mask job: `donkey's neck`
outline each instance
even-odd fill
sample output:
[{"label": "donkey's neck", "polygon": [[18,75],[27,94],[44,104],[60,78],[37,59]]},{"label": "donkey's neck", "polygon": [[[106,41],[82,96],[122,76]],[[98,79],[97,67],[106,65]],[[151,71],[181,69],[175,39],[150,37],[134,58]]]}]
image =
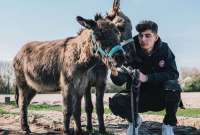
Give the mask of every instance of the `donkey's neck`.
[{"label": "donkey's neck", "polygon": [[80,57],[79,58],[78,63],[87,63],[93,56],[93,54],[91,50],[92,50],[93,45],[91,41],[91,37],[92,31],[86,29],[84,30],[83,30],[77,38],[78,42],[78,46],[79,46],[78,48],[80,53]]},{"label": "donkey's neck", "polygon": [[94,55],[92,51],[93,47],[92,38],[91,36],[92,32],[91,30],[84,29],[86,30],[82,30],[75,38],[68,40],[65,46],[66,47],[64,51],[65,55],[64,59],[65,63],[69,66],[75,64],[82,65],[86,65],[90,66],[91,64],[93,65],[99,62],[101,60],[98,60],[94,61],[94,57],[95,59],[99,59],[94,56]]},{"label": "donkey's neck", "polygon": [[80,58],[78,63],[82,63],[86,67],[90,68],[91,66],[98,65],[103,65],[103,63],[99,57],[94,54],[93,49],[94,43],[93,45],[92,39],[92,35],[91,37],[92,31],[88,30],[87,31],[86,29],[81,31],[77,38],[80,42],[79,45],[81,49],[80,50]]},{"label": "donkey's neck", "polygon": [[92,52],[93,43],[91,42],[92,38],[91,36],[92,32],[93,31],[87,30],[83,30],[80,34],[73,38],[67,41],[66,42],[64,46],[65,46],[63,50],[64,55],[62,64],[63,68],[63,72],[66,72],[68,75],[68,77],[73,76],[75,70],[76,71],[81,71],[81,75],[83,73],[85,73],[89,70],[94,68],[97,65],[103,67],[104,67],[105,71],[107,69],[105,65],[101,60],[101,59],[95,56]]}]

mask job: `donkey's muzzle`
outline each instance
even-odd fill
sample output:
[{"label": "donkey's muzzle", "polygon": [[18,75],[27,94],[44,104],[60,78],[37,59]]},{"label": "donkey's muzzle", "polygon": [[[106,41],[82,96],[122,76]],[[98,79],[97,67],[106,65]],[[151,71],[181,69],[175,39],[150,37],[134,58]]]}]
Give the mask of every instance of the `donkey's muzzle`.
[{"label": "donkey's muzzle", "polygon": [[113,55],[113,57],[114,61],[113,59],[115,65],[113,66],[117,67],[120,67],[124,64],[125,60],[125,56],[123,52],[124,51],[119,51]]}]

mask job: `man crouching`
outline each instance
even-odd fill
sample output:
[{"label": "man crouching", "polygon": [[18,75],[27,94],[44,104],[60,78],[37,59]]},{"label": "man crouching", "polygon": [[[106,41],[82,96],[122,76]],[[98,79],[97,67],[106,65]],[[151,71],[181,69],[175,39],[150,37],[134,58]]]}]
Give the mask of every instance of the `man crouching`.
[{"label": "man crouching", "polygon": [[[178,73],[175,60],[175,56],[165,41],[164,43],[158,35],[158,27],[156,23],[152,21],[146,21],[146,20],[139,23],[136,27],[138,34],[134,38],[133,36],[135,46],[136,54],[136,58],[134,54],[134,59],[126,64],[134,69],[139,69],[139,76],[138,80],[141,82],[139,100],[138,109],[139,113],[150,111],[160,111],[164,109],[167,111],[163,120],[162,131],[162,135],[174,135],[173,128],[177,123],[176,113],[180,102],[180,95],[181,89],[178,83],[179,71]],[[133,125],[131,118],[131,104],[130,93],[123,95],[115,95],[110,101],[110,108],[114,114],[126,118],[129,122],[129,126],[127,132],[128,135],[132,135],[132,131]],[[119,71],[115,68],[112,68],[111,74],[111,78],[113,82],[117,85],[121,85],[126,83],[129,90],[131,85],[131,79],[129,75],[125,72]],[[137,119],[141,122],[139,115]],[[115,109],[119,107],[121,109]],[[118,111],[122,109],[124,111]]]}]

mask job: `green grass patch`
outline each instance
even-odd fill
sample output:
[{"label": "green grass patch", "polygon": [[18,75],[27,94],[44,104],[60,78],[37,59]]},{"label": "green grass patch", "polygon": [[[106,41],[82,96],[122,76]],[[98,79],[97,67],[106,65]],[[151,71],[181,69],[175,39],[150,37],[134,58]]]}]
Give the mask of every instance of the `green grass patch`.
[{"label": "green grass patch", "polygon": [[[49,111],[51,110],[56,111],[62,111],[62,105],[53,105],[45,104],[41,104],[33,105],[33,104],[29,106],[29,110],[33,110],[40,111],[38,110]],[[107,107],[105,107],[104,112],[106,114],[111,114],[111,110]],[[82,113],[85,113],[85,109],[83,107],[81,110]],[[94,108],[93,112],[96,113],[96,108]]]},{"label": "green grass patch", "polygon": [[10,113],[0,108],[0,115],[4,114],[8,114]]},{"label": "green grass patch", "polygon": [[46,111],[44,110],[48,111],[52,110],[53,111],[62,111],[62,106],[60,105],[54,105],[44,104],[40,104],[36,105],[32,104],[29,106],[29,110],[31,110],[42,111],[40,110]]},{"label": "green grass patch", "polygon": [[107,107],[105,107],[104,112],[106,114],[111,114],[112,113],[111,110]]},{"label": "green grass patch", "polygon": [[[189,108],[187,109],[178,109],[177,114],[177,116],[192,117],[196,118],[199,117],[200,117],[200,108]],[[165,110],[157,112],[148,111],[150,112],[145,112],[144,114],[159,115],[165,115]]]},{"label": "green grass patch", "polygon": [[[41,104],[33,104],[29,105],[29,110],[33,110],[40,111],[38,110],[47,111],[52,111],[50,110],[57,111],[62,111],[62,105],[57,105]],[[185,109],[178,109],[177,116],[192,117],[196,118],[199,117],[200,117],[200,108],[189,108]],[[165,115],[165,109],[164,111],[154,112],[151,111],[143,113],[143,114],[160,115]],[[109,106],[105,106],[104,113],[107,114],[111,114],[111,110],[107,107]],[[11,101],[10,104],[11,105],[15,106],[16,104],[16,102],[15,101]],[[4,112],[1,108],[0,113],[0,114],[5,113],[9,113],[5,111]],[[85,109],[83,108],[81,109],[82,113],[85,113]],[[93,112],[96,113],[96,108],[94,108]]]},{"label": "green grass patch", "polygon": [[16,106],[16,102],[14,101],[10,101],[9,104],[10,105]]},{"label": "green grass patch", "polygon": [[[111,114],[111,110],[107,107],[104,107],[104,114]],[[96,113],[96,108],[95,109],[94,107],[93,112]],[[81,111],[85,113],[85,109],[81,109],[83,110]]]},{"label": "green grass patch", "polygon": [[[43,103],[45,104],[30,104],[29,106],[29,110],[33,110],[40,111],[38,110],[46,111],[44,110],[48,111],[52,110],[57,111],[62,111],[62,106],[60,105],[53,105],[47,104]],[[16,102],[14,101],[12,101],[8,104],[11,105],[16,106]]]}]

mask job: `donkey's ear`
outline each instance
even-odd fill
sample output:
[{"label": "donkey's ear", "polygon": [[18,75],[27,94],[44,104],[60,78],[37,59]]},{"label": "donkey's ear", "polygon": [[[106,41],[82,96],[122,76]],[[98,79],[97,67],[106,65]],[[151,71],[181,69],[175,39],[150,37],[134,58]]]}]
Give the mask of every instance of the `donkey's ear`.
[{"label": "donkey's ear", "polygon": [[106,14],[106,19],[111,20],[112,21],[118,13],[120,9],[120,0],[113,0],[113,2],[112,9],[108,12]]},{"label": "donkey's ear", "polygon": [[86,28],[91,29],[95,29],[97,25],[95,21],[88,19],[84,19],[83,17],[79,16],[77,16],[76,19],[79,23],[81,25]]},{"label": "donkey's ear", "polygon": [[113,5],[112,10],[117,13],[119,11],[120,5],[120,0],[114,0],[113,3]]}]

